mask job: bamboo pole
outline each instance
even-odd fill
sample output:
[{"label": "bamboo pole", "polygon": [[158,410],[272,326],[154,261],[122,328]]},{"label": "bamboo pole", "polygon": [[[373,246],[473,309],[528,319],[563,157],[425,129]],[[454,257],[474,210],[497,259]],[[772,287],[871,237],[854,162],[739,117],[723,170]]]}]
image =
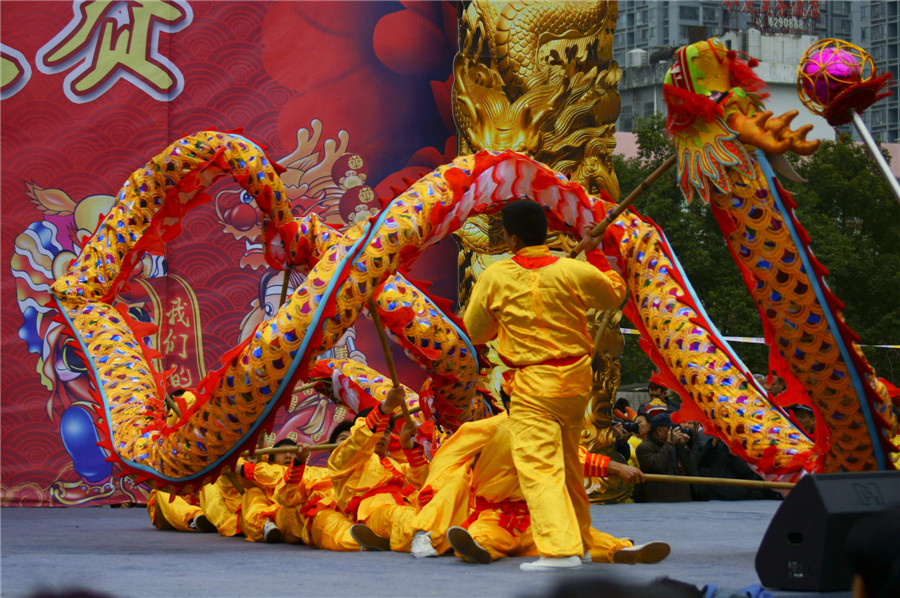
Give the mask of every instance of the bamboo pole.
[{"label": "bamboo pole", "polygon": [[[298,445],[286,446],[272,447],[257,449],[252,452],[252,456],[257,456],[274,454],[292,452],[298,450]],[[308,447],[311,452],[316,452],[332,450],[338,447],[340,443],[324,443],[312,445]],[[409,410],[410,415],[415,414],[421,411],[421,407],[415,407]],[[251,456],[251,451],[245,451],[240,455],[243,457]]]},{"label": "bamboo pole", "polygon": [[[677,162],[677,156],[673,154],[631,192],[628,197],[617,205],[602,221],[597,224],[591,232],[591,236],[598,236],[603,234],[608,226],[617,218],[661,176]],[[570,258],[575,258],[583,249],[585,242],[583,238],[570,253]]]},{"label": "bamboo pole", "polygon": [[758,480],[752,480],[725,478],[671,475],[657,474],[643,474],[646,481],[670,483],[685,483],[707,485],[739,486],[744,487],[774,489],[784,489],[788,490],[794,487],[796,483],[782,482],[770,482]]},{"label": "bamboo pole", "polygon": [[286,300],[287,290],[289,282],[290,270],[284,270],[284,278],[281,292],[280,301],[279,307],[283,306]]},{"label": "bamboo pole", "polygon": [[181,418],[181,414],[176,401],[175,402],[174,398],[167,393],[165,393],[165,403],[168,408],[175,414],[178,420],[182,419]]},{"label": "bamboo pole", "polygon": [[235,488],[241,496],[245,493],[245,489],[242,483],[238,479],[233,471],[227,471],[222,473],[226,478]]},{"label": "bamboo pole", "polygon": [[[400,384],[395,365],[391,355],[387,337],[379,316],[374,298],[370,298],[368,304],[371,317],[377,331],[384,355],[387,363],[394,388],[399,388]],[[411,425],[416,426],[413,421],[405,398],[400,404],[405,420]]]}]

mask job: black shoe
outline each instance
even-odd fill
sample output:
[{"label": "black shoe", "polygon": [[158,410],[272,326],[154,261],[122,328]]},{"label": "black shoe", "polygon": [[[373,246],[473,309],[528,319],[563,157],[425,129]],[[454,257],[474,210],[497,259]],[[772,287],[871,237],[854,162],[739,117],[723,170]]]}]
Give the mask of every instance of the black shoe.
[{"label": "black shoe", "polygon": [[489,564],[492,560],[490,553],[480,546],[466,529],[458,526],[453,526],[448,529],[447,536],[449,542],[455,551],[465,560],[469,562],[481,564]]},{"label": "black shoe", "polygon": [[190,527],[201,533],[217,533],[218,531],[216,527],[203,515],[199,515],[190,522]]},{"label": "black shoe", "polygon": [[367,526],[361,523],[357,523],[350,527],[350,533],[353,538],[360,546],[363,550],[374,551],[391,551],[389,539],[378,535]]},{"label": "black shoe", "polygon": [[281,530],[271,521],[266,521],[264,525],[264,541],[267,543],[283,543],[283,536]]},{"label": "black shoe", "polygon": [[650,564],[659,562],[665,559],[670,553],[670,546],[664,542],[654,541],[648,543],[620,549],[613,554],[613,562],[629,564],[640,563]]}]

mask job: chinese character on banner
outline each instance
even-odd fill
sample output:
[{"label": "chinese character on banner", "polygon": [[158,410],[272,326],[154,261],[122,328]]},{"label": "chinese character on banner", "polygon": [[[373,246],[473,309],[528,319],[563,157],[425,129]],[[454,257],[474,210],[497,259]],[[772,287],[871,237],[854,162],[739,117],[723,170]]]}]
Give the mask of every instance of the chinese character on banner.
[{"label": "chinese character on banner", "polygon": [[193,13],[186,0],[109,2],[97,0],[78,0],[73,4],[74,18],[66,27],[38,51],[35,60],[37,68],[45,74],[55,74],[72,69],[65,78],[64,94],[74,103],[87,103],[101,96],[120,80],[125,79],[158,101],[170,101],[180,94],[184,86],[183,75],[171,61],[160,53],[159,48],[168,46],[166,42],[160,43],[160,34],[180,31],[192,23]]},{"label": "chinese character on banner", "polygon": [[164,339],[162,347],[166,355],[173,355],[183,359],[187,358],[187,351],[188,339],[187,334],[177,334],[170,330]]},{"label": "chinese character on banner", "polygon": [[756,14],[756,12],[754,0],[745,0],[744,5],[742,10],[745,14],[754,15]]},{"label": "chinese character on banner", "polygon": [[771,15],[771,9],[770,0],[762,0],[760,7],[760,15]]},{"label": "chinese character on banner", "polygon": [[179,297],[174,300],[171,305],[168,314],[168,325],[175,325],[176,322],[184,326],[189,326],[190,324],[185,313],[185,309],[189,307],[184,300]]},{"label": "chinese character on banner", "polygon": [[784,0],[778,0],[776,4],[776,13],[778,17],[785,17],[791,15],[791,10],[789,4]]},{"label": "chinese character on banner", "polygon": [[724,9],[729,12],[738,10],[739,4],[739,0],[724,0],[723,5]]},{"label": "chinese character on banner", "polygon": [[818,19],[820,15],[819,6],[820,3],[819,0],[807,0],[807,18]]},{"label": "chinese character on banner", "polygon": [[804,15],[804,4],[803,0],[796,0],[793,4],[793,16],[801,19]]}]

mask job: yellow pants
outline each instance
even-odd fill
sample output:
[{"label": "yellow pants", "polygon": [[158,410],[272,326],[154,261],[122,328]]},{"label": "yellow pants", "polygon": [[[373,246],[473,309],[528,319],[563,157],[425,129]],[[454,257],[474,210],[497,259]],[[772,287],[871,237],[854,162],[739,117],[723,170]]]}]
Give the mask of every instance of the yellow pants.
[{"label": "yellow pants", "polygon": [[264,541],[264,524],[269,520],[275,522],[278,510],[282,507],[278,504],[271,502],[263,490],[253,487],[246,490],[242,498],[241,517],[241,529],[248,541],[259,542]]},{"label": "yellow pants", "polygon": [[312,546],[323,549],[335,551],[359,551],[360,547],[350,534],[350,528],[354,523],[349,517],[340,511],[329,509],[325,509],[317,512],[313,517],[311,529],[311,537],[304,533],[304,542]]},{"label": "yellow pants", "polygon": [[[539,554],[536,547],[531,527],[521,531],[515,528],[509,530],[500,525],[500,521],[503,514],[502,510],[490,509],[481,512],[476,520],[469,525],[468,530],[473,539],[491,555],[493,561],[509,556],[535,556]],[[632,546],[633,542],[614,537],[591,527],[590,532],[592,546],[590,550],[592,562],[613,562],[613,554],[619,549]]]},{"label": "yellow pants", "polygon": [[413,518],[402,518],[399,525],[393,525],[391,529],[391,550],[409,553],[414,535],[418,531],[432,532],[430,538],[432,545],[440,555],[452,549],[446,536],[449,527],[462,525],[468,515],[469,501],[469,478],[463,470],[449,480]]},{"label": "yellow pants", "polygon": [[334,509],[328,508],[319,509],[313,516],[311,524],[308,516],[303,513],[303,508],[292,508],[282,506],[275,514],[275,523],[282,532],[284,543],[301,543],[318,548],[336,551],[359,551],[360,547],[350,534],[350,528],[354,523],[348,516]]},{"label": "yellow pants", "polygon": [[372,531],[380,536],[390,539],[392,551],[395,545],[402,546],[414,533],[414,522],[417,512],[415,508],[409,505],[392,504],[383,504],[371,510],[369,515],[363,523],[369,527]]},{"label": "yellow pants", "polygon": [[540,555],[551,557],[580,556],[591,547],[589,502],[583,486],[583,467],[579,459],[578,445],[588,398],[587,393],[565,398],[537,398],[515,392],[511,398],[509,419],[513,461],[517,469],[520,486],[530,512],[535,545]]},{"label": "yellow pants", "polygon": [[196,531],[189,526],[191,520],[203,513],[199,506],[192,505],[180,496],[176,496],[170,501],[172,495],[169,493],[152,490],[148,498],[147,509],[152,523],[158,530],[174,530],[191,532]]},{"label": "yellow pants", "polygon": [[242,533],[240,526],[240,514],[242,502],[240,493],[230,487],[225,493],[218,484],[208,484],[202,488],[199,494],[201,507],[205,516],[217,529],[220,535],[230,537]]},{"label": "yellow pants", "polygon": [[487,509],[478,514],[478,518],[468,526],[468,531],[474,540],[491,555],[492,560],[498,560],[507,556],[537,556],[538,554],[530,526],[521,531],[515,528],[507,529],[499,524],[504,511],[497,509]]}]

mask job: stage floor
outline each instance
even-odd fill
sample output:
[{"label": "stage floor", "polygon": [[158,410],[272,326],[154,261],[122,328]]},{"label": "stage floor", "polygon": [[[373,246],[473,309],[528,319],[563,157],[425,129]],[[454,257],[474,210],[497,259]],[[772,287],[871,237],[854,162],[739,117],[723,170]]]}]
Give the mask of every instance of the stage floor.
[{"label": "stage floor", "polygon": [[[333,597],[356,596],[385,597],[536,597],[544,595],[563,578],[613,578],[641,583],[665,576],[701,586],[709,584],[736,589],[760,582],[754,570],[755,553],[769,522],[780,503],[776,501],[696,502],[698,503],[592,505],[594,526],[615,536],[632,538],[638,543],[654,539],[668,542],[672,547],[671,557],[656,565],[593,564],[561,573],[530,573],[517,570],[524,558],[508,558],[486,566],[467,564],[452,556],[418,560],[404,554],[367,552],[337,553],[311,549],[305,546],[253,544],[242,539],[200,533],[160,532],[152,527],[145,509],[77,508],[0,508],[0,596],[22,598],[41,588],[58,590],[77,586],[107,593],[116,597],[258,597],[281,596]],[[772,591],[777,597],[850,596],[849,591],[824,594]]]}]

